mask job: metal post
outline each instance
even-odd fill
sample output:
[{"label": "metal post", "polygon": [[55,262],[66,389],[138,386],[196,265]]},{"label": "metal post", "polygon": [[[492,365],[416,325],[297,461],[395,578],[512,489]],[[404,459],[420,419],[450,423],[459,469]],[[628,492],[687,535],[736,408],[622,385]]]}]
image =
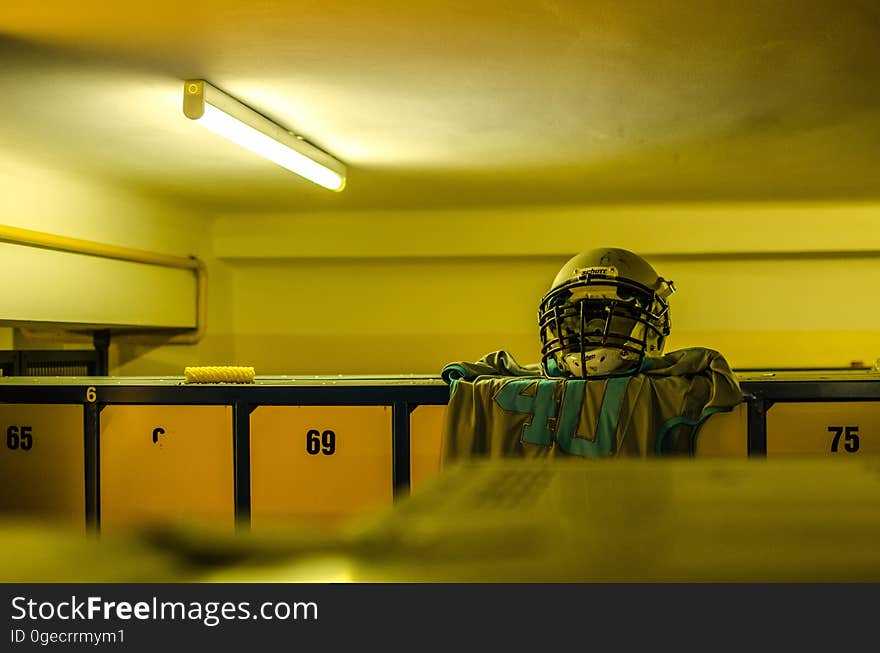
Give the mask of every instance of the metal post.
[{"label": "metal post", "polygon": [[250,416],[253,406],[243,401],[237,401],[232,404],[233,418],[233,451],[234,497],[234,511],[236,528],[240,530],[249,530],[251,521],[251,488],[250,465]]},{"label": "metal post", "polygon": [[84,403],[84,416],[85,500],[85,516],[86,526],[89,531],[96,533],[100,532],[100,407],[97,403]]},{"label": "metal post", "polygon": [[96,330],[93,335],[93,343],[98,357],[95,374],[97,376],[109,376],[109,350],[111,335],[109,328],[104,330]]},{"label": "metal post", "polygon": [[410,405],[404,402],[393,402],[392,407],[392,444],[393,466],[392,470],[393,496],[395,500],[409,495],[411,486],[410,443],[410,432],[409,425]]},{"label": "metal post", "polygon": [[748,397],[748,453],[749,457],[766,457],[766,412],[770,404],[765,398],[759,395],[753,395]]}]

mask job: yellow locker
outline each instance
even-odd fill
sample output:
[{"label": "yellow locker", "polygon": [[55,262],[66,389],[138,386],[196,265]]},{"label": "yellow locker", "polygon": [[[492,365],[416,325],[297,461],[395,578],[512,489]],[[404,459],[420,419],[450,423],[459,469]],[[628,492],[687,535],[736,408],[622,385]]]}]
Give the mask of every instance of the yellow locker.
[{"label": "yellow locker", "polygon": [[0,430],[3,440],[0,450],[0,511],[19,514],[29,517],[50,517],[85,525],[85,489],[84,414],[82,405],[0,404]]},{"label": "yellow locker", "polygon": [[250,421],[251,519],[254,528],[280,521],[306,520],[320,522],[332,522],[392,504],[392,419],[390,406],[259,406],[252,412]]},{"label": "yellow locker", "polygon": [[232,528],[234,524],[232,413],[230,406],[124,405],[108,405],[100,413],[100,486],[102,531],[154,523],[189,523]]},{"label": "yellow locker", "polygon": [[787,402],[774,404],[766,412],[767,434],[767,455],[792,454],[823,454],[847,458],[855,454],[880,454],[880,402]]},{"label": "yellow locker", "polygon": [[744,402],[734,407],[731,411],[712,415],[704,424],[700,430],[696,443],[695,455],[700,457],[713,456],[740,456],[744,457],[748,455],[748,405]]},{"label": "yellow locker", "polygon": [[424,482],[437,474],[440,469],[440,458],[443,420],[446,412],[446,405],[423,405],[415,407],[410,416],[411,487],[415,489]]}]

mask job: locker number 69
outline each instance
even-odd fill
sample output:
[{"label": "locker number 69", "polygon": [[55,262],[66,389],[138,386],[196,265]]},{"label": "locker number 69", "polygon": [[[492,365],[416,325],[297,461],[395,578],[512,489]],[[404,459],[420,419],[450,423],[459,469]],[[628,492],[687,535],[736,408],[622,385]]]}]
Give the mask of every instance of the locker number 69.
[{"label": "locker number 69", "polygon": [[306,435],[306,452],[310,455],[317,455],[322,452],[325,455],[331,455],[335,453],[336,447],[336,435],[334,431],[325,429],[322,433],[315,429],[310,429]]}]

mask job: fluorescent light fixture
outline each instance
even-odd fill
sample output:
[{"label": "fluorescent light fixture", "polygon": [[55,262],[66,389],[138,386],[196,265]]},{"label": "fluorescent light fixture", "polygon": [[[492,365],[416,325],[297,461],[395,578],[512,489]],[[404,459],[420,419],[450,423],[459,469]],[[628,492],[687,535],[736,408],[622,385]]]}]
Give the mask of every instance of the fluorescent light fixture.
[{"label": "fluorescent light fixture", "polygon": [[346,166],[333,157],[275,123],[203,80],[185,80],[183,110],[186,116],[221,136],[327,189],[338,192],[344,188],[346,180]]}]

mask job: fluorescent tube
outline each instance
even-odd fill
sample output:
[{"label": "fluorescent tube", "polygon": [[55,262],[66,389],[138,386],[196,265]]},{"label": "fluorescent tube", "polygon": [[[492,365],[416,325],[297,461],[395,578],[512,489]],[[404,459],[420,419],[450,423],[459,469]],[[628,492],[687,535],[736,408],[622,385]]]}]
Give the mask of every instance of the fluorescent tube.
[{"label": "fluorescent tube", "polygon": [[228,95],[203,80],[187,80],[184,85],[184,114],[213,132],[331,191],[340,191],[344,188],[346,179],[346,167],[330,155],[305,141]]}]

